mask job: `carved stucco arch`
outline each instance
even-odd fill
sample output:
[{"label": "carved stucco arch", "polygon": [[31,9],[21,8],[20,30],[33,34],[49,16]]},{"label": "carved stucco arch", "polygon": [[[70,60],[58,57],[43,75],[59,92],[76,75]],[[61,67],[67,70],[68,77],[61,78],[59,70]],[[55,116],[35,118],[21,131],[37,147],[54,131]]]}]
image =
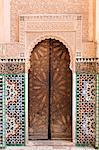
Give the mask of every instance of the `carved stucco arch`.
[{"label": "carved stucco arch", "polygon": [[41,36],[32,41],[30,45],[27,50],[26,55],[26,65],[27,63],[26,67],[26,71],[28,71],[30,68],[30,59],[31,53],[36,45],[40,42],[46,39],[51,39],[49,38],[57,40],[62,43],[64,44],[62,45],[66,45],[65,46],[68,50],[70,58],[70,68],[72,71],[73,72],[74,72],[75,64],[75,57],[73,57],[73,51],[68,43],[62,38],[57,36],[49,35],[45,35]]}]

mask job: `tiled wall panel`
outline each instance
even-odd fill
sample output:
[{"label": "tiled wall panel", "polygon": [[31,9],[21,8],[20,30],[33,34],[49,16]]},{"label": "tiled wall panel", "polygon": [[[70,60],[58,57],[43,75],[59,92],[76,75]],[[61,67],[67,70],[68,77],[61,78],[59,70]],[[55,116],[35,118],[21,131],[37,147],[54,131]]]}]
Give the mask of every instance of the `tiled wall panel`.
[{"label": "tiled wall panel", "polygon": [[24,145],[25,135],[25,115],[24,94],[24,81],[25,79],[24,74],[19,74],[13,75],[9,74],[11,75],[5,75],[5,97],[6,113],[6,144],[9,145]]},{"label": "tiled wall panel", "polygon": [[76,94],[77,92],[77,113],[76,130],[76,135],[77,145],[90,146],[95,146],[95,115],[96,109],[95,111],[96,99],[96,75],[94,74],[79,73],[76,77],[77,83]]},{"label": "tiled wall panel", "polygon": [[99,148],[99,72],[97,75],[97,81],[96,79],[97,83],[96,81],[96,88],[97,86],[96,91],[96,148]]},{"label": "tiled wall panel", "polygon": [[5,147],[5,113],[4,102],[5,104],[4,95],[4,78],[1,74],[0,77],[0,147]]}]

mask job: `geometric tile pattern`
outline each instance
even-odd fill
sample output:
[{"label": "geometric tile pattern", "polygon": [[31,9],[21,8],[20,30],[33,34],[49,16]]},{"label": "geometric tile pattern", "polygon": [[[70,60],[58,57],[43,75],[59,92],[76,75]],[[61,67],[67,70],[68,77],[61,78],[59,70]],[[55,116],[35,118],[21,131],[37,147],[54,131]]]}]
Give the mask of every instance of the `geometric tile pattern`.
[{"label": "geometric tile pattern", "polygon": [[0,63],[0,74],[13,74],[24,73],[25,71],[25,64],[23,63],[13,62],[9,62],[11,63]]},{"label": "geometric tile pattern", "polygon": [[4,103],[4,81],[3,83],[4,78],[1,74],[0,76],[0,147],[4,147],[5,145],[5,116],[4,118],[5,114]]},{"label": "geometric tile pattern", "polygon": [[99,74],[97,74],[96,85],[96,146],[95,144],[96,148],[98,148],[99,150]]},{"label": "geometric tile pattern", "polygon": [[24,86],[25,78],[24,74],[17,74],[13,75],[12,74],[8,75],[5,75],[5,97],[6,113],[6,144],[9,145],[24,145],[25,139],[25,105]]},{"label": "geometric tile pattern", "polygon": [[77,85],[76,90],[76,97],[77,101],[76,108],[77,112],[76,129],[76,140],[77,145],[88,146],[95,146],[95,114],[96,92],[96,76],[95,74],[91,74],[77,73],[76,78]]}]

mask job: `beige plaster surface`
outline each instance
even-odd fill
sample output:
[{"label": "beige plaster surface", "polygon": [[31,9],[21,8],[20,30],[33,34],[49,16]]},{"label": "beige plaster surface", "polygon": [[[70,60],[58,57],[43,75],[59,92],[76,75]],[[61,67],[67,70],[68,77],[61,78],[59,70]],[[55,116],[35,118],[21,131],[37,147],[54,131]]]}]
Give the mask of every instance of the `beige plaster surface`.
[{"label": "beige plaster surface", "polygon": [[4,43],[9,42],[10,42],[10,0],[0,0],[0,42]]},{"label": "beige plaster surface", "polygon": [[[22,35],[23,33],[20,27],[20,23],[19,16],[25,14],[25,15],[40,14],[61,14],[77,14],[82,16],[82,21],[81,19],[82,24],[81,29],[78,36],[74,38],[72,37],[70,32],[72,32],[77,35],[76,32],[76,28],[75,30],[76,23],[69,23],[69,26],[66,21],[62,23],[56,22],[52,22],[46,21],[44,25],[42,21],[38,23],[38,30],[37,32],[37,24],[34,23],[36,22],[30,22],[26,24],[24,24],[27,29],[27,30],[23,36],[27,36],[24,42],[25,45],[24,54],[28,48],[27,45],[31,44],[31,40],[33,43],[33,39],[42,34],[44,34],[45,30],[43,29],[48,29],[49,32],[50,30],[50,34],[54,29],[55,36],[57,33],[57,35],[62,36],[62,32],[61,35],[60,35],[59,31],[63,32],[63,36],[67,42],[71,44],[69,45],[73,51],[74,55],[73,57],[75,57],[77,52],[81,55],[78,57],[96,57],[96,53],[97,53],[97,57],[99,57],[99,9],[99,0],[54,0],[53,1],[49,0],[19,0],[0,0],[0,42],[3,43],[7,43],[11,44],[11,49],[9,50],[8,46],[0,44],[0,56],[5,57],[9,57],[9,53],[13,57],[19,57],[21,52],[17,47],[19,46],[14,47],[12,43],[16,43],[21,42],[23,39]],[[96,12],[96,24],[95,21],[95,10]],[[43,32],[38,35],[38,31],[39,31]],[[95,42],[96,40],[97,44],[95,46]],[[96,1],[96,9],[95,6],[95,1]],[[70,34],[67,35],[68,31]],[[96,34],[96,39],[94,38],[95,36]],[[95,30],[96,28],[96,32],[95,34]],[[30,33],[30,37],[28,36]],[[11,36],[11,40],[10,42],[10,38]],[[96,52],[96,48],[97,46],[97,50]],[[14,51],[12,55],[11,53]],[[75,43],[73,42],[76,41]]]},{"label": "beige plaster surface", "polygon": [[3,41],[3,1],[1,0],[0,3],[0,42]]},{"label": "beige plaster surface", "polygon": [[99,56],[99,0],[96,0],[96,45],[97,43],[96,48],[96,52],[98,58]]}]

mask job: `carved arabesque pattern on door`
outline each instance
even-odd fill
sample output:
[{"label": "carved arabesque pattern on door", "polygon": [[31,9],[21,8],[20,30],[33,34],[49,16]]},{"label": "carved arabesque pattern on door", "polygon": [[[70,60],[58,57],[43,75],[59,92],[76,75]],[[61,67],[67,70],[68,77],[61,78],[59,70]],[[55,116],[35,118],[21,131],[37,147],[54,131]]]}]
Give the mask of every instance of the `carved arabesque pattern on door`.
[{"label": "carved arabesque pattern on door", "polygon": [[32,52],[30,60],[29,81],[29,138],[32,139],[64,139],[71,140],[71,119],[72,121],[71,114],[71,84],[72,74],[70,68],[69,70],[70,59],[69,55],[68,50],[62,43],[57,40],[51,39],[47,39],[42,41],[36,45]]}]

